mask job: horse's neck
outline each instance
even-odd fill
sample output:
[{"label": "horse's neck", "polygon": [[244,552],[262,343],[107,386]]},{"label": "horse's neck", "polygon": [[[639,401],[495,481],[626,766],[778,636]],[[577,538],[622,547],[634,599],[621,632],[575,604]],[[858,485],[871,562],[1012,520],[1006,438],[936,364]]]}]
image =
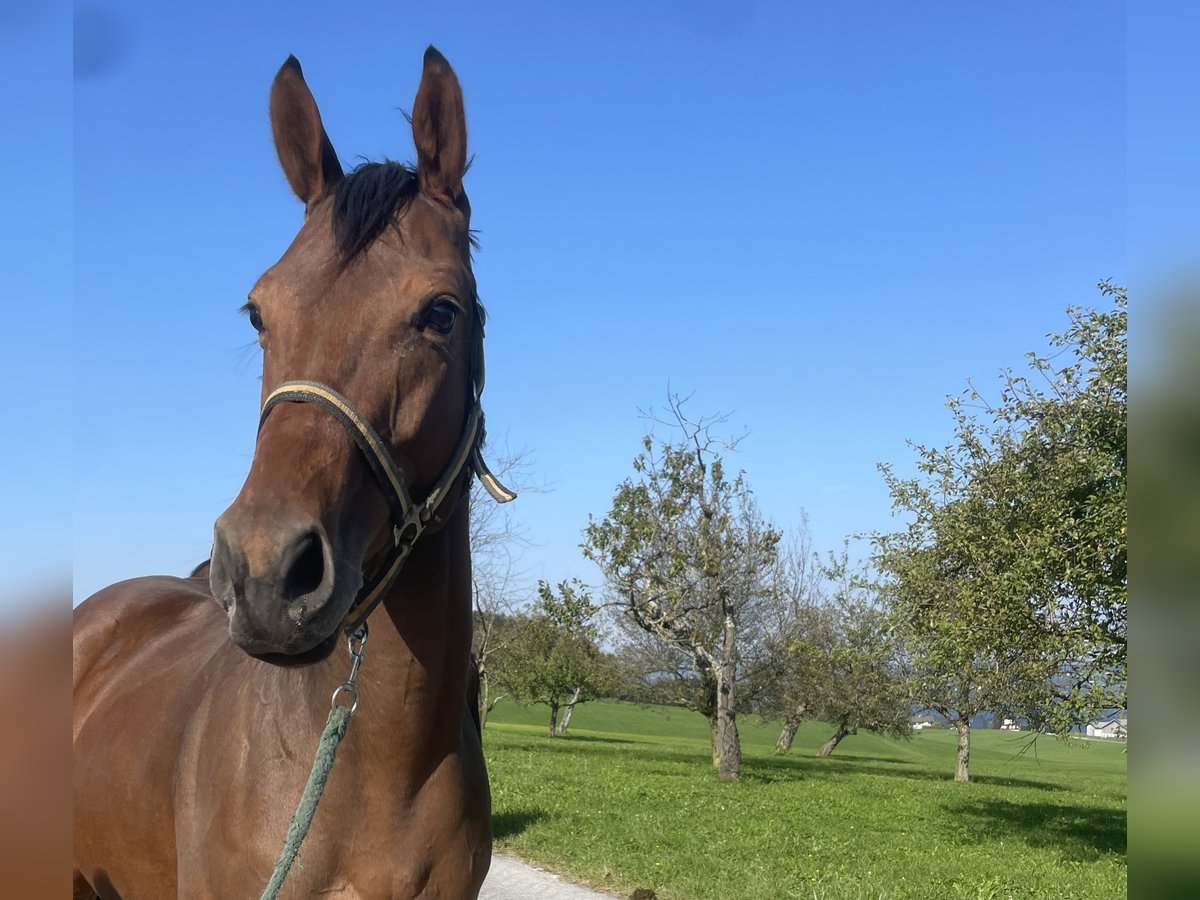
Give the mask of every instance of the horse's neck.
[{"label": "horse's neck", "polygon": [[410,747],[418,741],[436,752],[457,746],[465,703],[471,636],[471,575],[467,507],[464,503],[441,530],[421,537],[389,594],[369,619],[369,637],[362,666],[360,707],[355,716],[354,728],[373,732],[380,741],[399,743]]}]

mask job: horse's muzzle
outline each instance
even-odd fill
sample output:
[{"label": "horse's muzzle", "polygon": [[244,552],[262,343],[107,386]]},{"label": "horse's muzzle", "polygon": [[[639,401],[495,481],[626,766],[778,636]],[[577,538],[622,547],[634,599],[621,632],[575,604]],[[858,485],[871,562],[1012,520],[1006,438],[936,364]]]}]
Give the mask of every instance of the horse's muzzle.
[{"label": "horse's muzzle", "polygon": [[248,654],[278,663],[280,657],[296,657],[295,662],[314,662],[328,655],[335,645],[346,602],[337,602],[345,592],[337,590],[336,570],[328,538],[319,523],[288,520],[266,524],[259,521],[249,523],[231,507],[216,523],[209,583],[214,597],[229,614],[231,639]]}]

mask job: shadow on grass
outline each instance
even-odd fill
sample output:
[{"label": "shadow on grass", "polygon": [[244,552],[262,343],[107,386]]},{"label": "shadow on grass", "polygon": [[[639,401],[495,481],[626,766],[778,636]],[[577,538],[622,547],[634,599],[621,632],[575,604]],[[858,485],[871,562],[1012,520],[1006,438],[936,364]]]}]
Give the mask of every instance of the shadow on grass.
[{"label": "shadow on grass", "polygon": [[[1048,782],[1037,781],[1007,776],[979,775],[971,774],[970,782],[1005,787],[1015,787],[1041,790],[1055,792],[1061,792],[1068,789],[1061,785]],[[945,780],[951,780],[951,776],[948,772]]]},{"label": "shadow on grass", "polygon": [[1057,849],[1065,860],[1087,862],[1094,861],[1107,854],[1126,855],[1127,828],[1125,811],[1119,810],[1050,803],[1022,803],[993,799],[972,799],[944,805],[950,819],[967,824],[975,833],[970,838],[975,841],[993,841],[998,836],[1020,839],[1031,847]]},{"label": "shadow on grass", "polygon": [[[543,728],[536,732],[521,729],[504,732],[506,738],[521,740],[527,742],[528,746],[544,747],[552,749],[556,747],[569,747],[574,744],[583,743],[608,744],[622,744],[645,743],[633,739],[603,736],[593,733],[568,732],[564,735],[557,735],[550,737]],[[489,736],[489,732],[485,730],[484,735],[485,742]],[[652,742],[656,739],[652,738],[645,742]],[[494,730],[491,734],[497,734]]]},{"label": "shadow on grass", "polygon": [[[913,761],[879,757],[862,757],[822,758],[802,756],[755,758],[744,761],[743,780],[768,783],[809,778],[819,778],[825,775],[862,775],[890,777],[930,782],[951,782],[953,773],[949,768],[944,772],[921,767]],[[1025,788],[1054,792],[1067,790],[1063,786],[1053,783],[1003,776],[973,775],[971,781],[982,784]]]},{"label": "shadow on grass", "polygon": [[[950,770],[944,775],[924,769],[913,768],[918,763],[893,757],[847,756],[822,759],[810,755],[797,754],[784,756],[745,755],[742,767],[742,781],[770,783],[802,780],[811,777],[864,774],[918,779],[934,781],[950,780]],[[578,735],[565,739],[542,738],[528,745],[543,751],[570,753],[585,750],[579,743],[592,744],[595,752],[611,755],[611,765],[620,766],[629,761],[639,767],[651,765],[656,774],[688,775],[694,773],[696,762],[707,759],[707,753],[699,747],[670,749],[624,739]],[[1043,787],[1040,783],[1028,782],[1028,786]],[[1044,785],[1048,789],[1058,790],[1058,786]]]},{"label": "shadow on grass", "polygon": [[[901,759],[894,757],[880,757],[852,754],[848,754],[836,758],[834,761],[859,762],[872,762],[883,763],[891,765],[901,765],[910,766],[918,764],[912,760]],[[815,759],[819,761],[819,757],[811,756],[807,757],[799,754],[792,758]],[[832,758],[826,758],[827,761]]]},{"label": "shadow on grass", "polygon": [[613,744],[631,744],[636,742],[628,739],[609,737],[605,737],[589,734],[568,733],[568,734],[554,738],[554,740],[561,740],[567,743],[577,743],[581,742],[586,743]]},{"label": "shadow on grass", "polygon": [[549,813],[542,808],[528,808],[492,814],[492,827],[493,837],[497,839],[504,839],[517,836],[533,825],[550,818]]},{"label": "shadow on grass", "polygon": [[[743,758],[742,781],[752,783],[775,783],[827,777],[864,775],[905,779],[923,782],[943,783],[952,781],[953,769],[949,763],[945,769],[929,768],[927,762],[892,757],[837,755],[824,759],[801,752],[782,756],[749,754]],[[591,752],[609,755],[607,765],[622,766],[628,762],[639,767],[652,763],[656,774],[687,775],[695,772],[694,765],[708,756],[700,747],[669,749],[638,741],[581,734],[552,739],[544,736],[522,735],[522,743],[541,751],[568,753]],[[973,774],[971,781],[978,784],[1031,789],[1050,792],[1062,792],[1069,789],[1057,783],[1006,776]]]}]

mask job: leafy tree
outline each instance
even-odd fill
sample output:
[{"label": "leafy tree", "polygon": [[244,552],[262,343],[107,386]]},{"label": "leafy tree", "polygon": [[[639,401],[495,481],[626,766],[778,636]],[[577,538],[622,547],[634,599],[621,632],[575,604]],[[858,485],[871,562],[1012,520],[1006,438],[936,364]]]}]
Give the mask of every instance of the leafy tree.
[{"label": "leafy tree", "polygon": [[989,488],[995,497],[1020,506],[1023,519],[1022,548],[1028,561],[1043,570],[1048,583],[1041,601],[1043,627],[1059,642],[1063,664],[1041,717],[1060,732],[1097,716],[1104,709],[1127,707],[1127,437],[1128,299],[1125,289],[1103,281],[1098,287],[1110,305],[1105,309],[1070,308],[1067,331],[1050,335],[1051,355],[1028,354],[1031,371],[1027,376],[1004,372],[1004,385],[998,404],[988,404],[972,389],[966,397],[992,419],[989,427],[977,425],[977,431],[990,437],[1007,479]]},{"label": "leafy tree", "polygon": [[549,733],[551,737],[565,732],[565,723],[560,731],[558,719],[560,708],[570,712],[577,704],[593,697],[603,688],[607,674],[602,655],[596,644],[597,632],[593,620],[597,610],[586,588],[576,580],[560,583],[555,589],[542,580],[538,584],[538,599],[530,615],[522,621],[510,646],[503,670],[503,683],[522,703],[543,703],[550,708]]},{"label": "leafy tree", "polygon": [[971,719],[985,710],[1016,718],[1035,705],[1055,671],[1055,659],[1039,623],[1023,598],[1029,591],[1003,554],[983,543],[995,528],[986,504],[966,489],[948,501],[922,486],[888,477],[895,501],[917,516],[907,532],[877,538],[876,564],[891,576],[887,589],[891,599],[894,631],[913,687],[913,699],[918,705],[936,710],[959,732],[955,780],[968,782]]},{"label": "leafy tree", "polygon": [[619,621],[619,642],[609,659],[614,671],[613,696],[632,702],[647,705],[680,706],[694,709],[701,689],[690,657],[666,645],[652,634]]},{"label": "leafy tree", "polygon": [[[887,576],[886,589],[893,602],[894,623],[914,679],[916,699],[945,715],[960,733],[956,780],[969,779],[970,718],[983,711],[1065,731],[1107,706],[1124,707],[1126,618],[1126,296],[1124,290],[1102,283],[1101,290],[1113,303],[1108,311],[1069,309],[1070,327],[1063,335],[1051,335],[1054,357],[1030,356],[1031,374],[1004,373],[1000,403],[990,406],[973,387],[948,403],[955,420],[955,440],[942,449],[917,446],[919,475],[903,480],[888,466],[881,466],[896,508],[913,519],[904,532],[875,536],[876,563]],[[1060,355],[1074,357],[1056,369]]]},{"label": "leafy tree", "polygon": [[742,472],[729,479],[720,452],[735,445],[714,435],[711,428],[722,419],[688,419],[681,399],[673,395],[669,401],[671,439],[660,439],[648,433],[633,464],[635,474],[618,485],[609,513],[602,520],[591,519],[585,533],[584,553],[602,568],[626,635],[647,634],[664,650],[664,664],[687,689],[682,701],[709,718],[713,761],[721,780],[738,780],[742,754],[736,721],[739,658],[748,629],[774,588],[768,577],[775,563],[779,532],[763,520]]},{"label": "leafy tree", "polygon": [[831,555],[826,565],[817,564],[815,557],[790,565],[788,592],[792,598],[786,617],[771,641],[775,649],[769,660],[769,681],[755,708],[765,716],[784,720],[775,753],[787,753],[797,729],[808,718],[834,724],[835,731],[818,753],[826,758],[846,736],[865,730],[903,738],[911,737],[911,711],[909,687],[897,659],[897,648],[885,613],[877,604],[864,579],[851,575],[847,547],[838,555]]},{"label": "leafy tree", "polygon": [[847,551],[844,547],[840,557],[831,557],[826,573],[836,587],[830,604],[834,617],[834,642],[829,654],[823,694],[818,697],[817,718],[835,726],[835,733],[820,747],[819,756],[828,757],[845,736],[856,734],[860,729],[897,738],[910,738],[912,712],[909,681],[899,662],[898,649],[887,614],[876,602],[870,586],[862,576],[853,576],[850,570]]},{"label": "leafy tree", "polygon": [[797,730],[806,720],[823,717],[821,711],[823,700],[831,690],[830,682],[833,676],[831,660],[836,644],[837,625],[831,610],[827,606],[813,604],[797,609],[786,633],[773,638],[768,685],[759,689],[754,708],[762,717],[782,720],[783,724],[774,752],[782,755],[790,750]]}]

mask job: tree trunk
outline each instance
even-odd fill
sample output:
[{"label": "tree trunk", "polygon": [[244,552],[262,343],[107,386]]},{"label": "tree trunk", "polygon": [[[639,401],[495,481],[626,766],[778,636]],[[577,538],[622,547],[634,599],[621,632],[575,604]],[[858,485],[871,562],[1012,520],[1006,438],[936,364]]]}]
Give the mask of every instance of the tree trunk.
[{"label": "tree trunk", "polygon": [[957,753],[955,775],[954,781],[964,783],[969,782],[970,729],[970,720],[960,720],[956,723],[957,735]]},{"label": "tree trunk", "polygon": [[798,723],[787,721],[784,725],[778,738],[774,750],[775,755],[781,755],[787,753],[791,748],[795,734],[798,728]]},{"label": "tree trunk", "polygon": [[792,749],[792,741],[796,736],[796,732],[800,726],[800,719],[798,715],[795,719],[789,718],[784,720],[784,729],[779,734],[779,739],[775,743],[775,755],[778,756],[783,754]]},{"label": "tree trunk", "polygon": [[486,669],[481,666],[478,671],[479,681],[479,689],[478,702],[480,729],[482,730],[486,725],[488,716],[491,710],[493,704],[489,704],[490,680]]},{"label": "tree trunk", "polygon": [[572,717],[574,707],[580,700],[582,693],[582,687],[576,687],[571,700],[565,705],[563,713],[562,719],[558,726],[558,732],[561,736],[566,734]]},{"label": "tree trunk", "polygon": [[723,781],[736,781],[740,779],[741,756],[740,738],[736,722],[735,686],[736,664],[736,625],[732,616],[727,614],[725,618],[725,624],[721,659],[717,672],[717,706],[713,736],[715,760],[719,779]]},{"label": "tree trunk", "polygon": [[556,726],[558,715],[559,704],[556,702],[549,703],[550,709],[549,736],[552,738],[556,736]]},{"label": "tree trunk", "polygon": [[736,724],[736,714],[732,709],[724,708],[710,720],[713,764],[717,770],[718,778],[723,781],[738,781],[740,776],[741,757],[740,738]]},{"label": "tree trunk", "polygon": [[481,704],[480,717],[481,725],[481,729],[486,726],[488,717],[498,704],[502,700],[508,695],[503,694],[495,696],[489,696]]},{"label": "tree trunk", "polygon": [[803,720],[807,712],[806,704],[799,704],[790,715],[785,718],[784,724],[774,749],[775,755],[781,755],[786,753],[791,749],[795,734]]},{"label": "tree trunk", "polygon": [[818,754],[819,758],[826,758],[830,756],[833,751],[843,738],[849,734],[849,730],[844,726],[839,726],[835,732],[820,748]]}]

